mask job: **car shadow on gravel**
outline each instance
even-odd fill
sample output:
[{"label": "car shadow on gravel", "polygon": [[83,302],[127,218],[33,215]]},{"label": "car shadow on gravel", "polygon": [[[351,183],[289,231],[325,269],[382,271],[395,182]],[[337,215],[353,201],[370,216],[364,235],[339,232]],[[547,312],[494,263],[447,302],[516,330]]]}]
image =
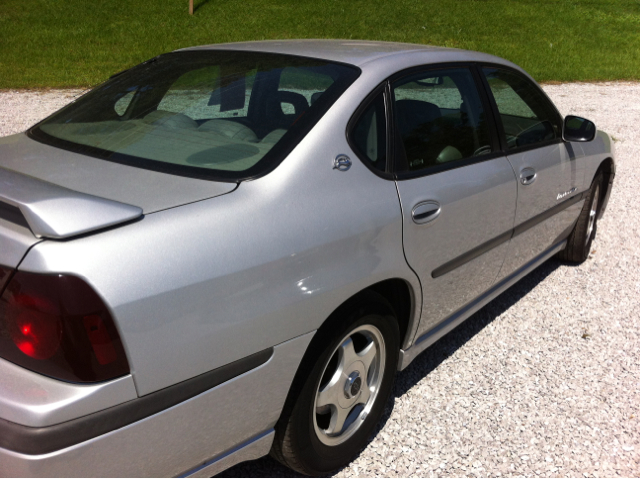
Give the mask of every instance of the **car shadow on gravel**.
[{"label": "car shadow on gravel", "polygon": [[[383,429],[386,423],[392,415],[396,398],[400,398],[444,361],[497,318],[518,302],[559,267],[565,265],[554,258],[546,262],[474,314],[459,326],[439,340],[417,357],[405,370],[397,374],[391,396],[385,408],[383,415],[374,432],[369,442]],[[241,463],[214,477],[306,477],[287,468],[269,456],[257,460]]]},{"label": "car shadow on gravel", "polygon": [[528,294],[533,289],[559,267],[565,264],[553,258],[542,265],[493,300],[471,316],[464,322],[424,351],[403,371],[397,375],[392,395],[397,399],[402,396],[461,347]]}]

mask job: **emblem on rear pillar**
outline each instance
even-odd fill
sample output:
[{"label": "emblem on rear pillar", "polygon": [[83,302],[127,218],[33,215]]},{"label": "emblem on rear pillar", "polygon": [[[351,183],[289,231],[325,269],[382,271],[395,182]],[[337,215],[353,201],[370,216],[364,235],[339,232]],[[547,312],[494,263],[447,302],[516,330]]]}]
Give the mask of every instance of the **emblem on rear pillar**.
[{"label": "emblem on rear pillar", "polygon": [[333,169],[337,169],[340,171],[345,171],[349,170],[352,164],[351,160],[348,156],[343,154],[338,154],[334,160],[334,165]]},{"label": "emblem on rear pillar", "polygon": [[559,200],[571,194],[577,190],[577,187],[573,187],[572,189],[563,193],[558,193],[557,198],[557,200]]}]

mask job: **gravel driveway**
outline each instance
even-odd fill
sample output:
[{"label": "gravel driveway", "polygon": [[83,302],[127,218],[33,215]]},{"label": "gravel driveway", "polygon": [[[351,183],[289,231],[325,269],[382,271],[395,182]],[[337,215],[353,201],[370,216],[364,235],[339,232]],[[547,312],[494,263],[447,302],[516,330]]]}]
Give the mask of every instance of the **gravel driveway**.
[{"label": "gravel driveway", "polygon": [[[370,476],[639,476],[640,470],[640,225],[640,83],[556,84],[544,88],[563,114],[575,114],[589,118],[616,139],[618,171],[607,213],[600,223],[590,259],[576,268],[551,260],[511,288],[417,358],[408,369],[399,374],[379,432],[355,461],[337,473],[337,477]],[[0,91],[0,136],[20,131],[69,101],[78,92],[66,91],[30,92]],[[296,476],[268,457],[227,470],[223,476]]]}]

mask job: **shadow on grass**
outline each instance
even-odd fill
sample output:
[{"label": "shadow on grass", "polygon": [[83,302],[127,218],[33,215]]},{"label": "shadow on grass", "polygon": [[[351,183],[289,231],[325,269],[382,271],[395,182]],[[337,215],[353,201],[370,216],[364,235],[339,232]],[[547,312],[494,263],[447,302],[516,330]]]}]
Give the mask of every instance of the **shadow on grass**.
[{"label": "shadow on grass", "polygon": [[[396,397],[400,398],[455,352],[524,297],[559,267],[564,264],[552,258],[532,272],[470,317],[462,324],[439,340],[421,354],[403,371],[397,374],[391,397],[388,401],[383,414],[369,442],[382,430],[392,414]],[[260,459],[239,464],[215,477],[305,477],[287,468],[269,456]]]}]

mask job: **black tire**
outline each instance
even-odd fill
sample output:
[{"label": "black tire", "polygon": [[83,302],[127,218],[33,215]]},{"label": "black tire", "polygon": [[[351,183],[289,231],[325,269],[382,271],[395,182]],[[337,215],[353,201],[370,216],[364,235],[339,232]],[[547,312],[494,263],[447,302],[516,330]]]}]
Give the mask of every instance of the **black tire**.
[{"label": "black tire", "polygon": [[583,262],[588,258],[592,243],[597,231],[597,218],[599,211],[603,190],[603,177],[601,173],[598,173],[593,181],[578,219],[568,239],[565,249],[558,253],[558,258],[563,261],[578,264]]},{"label": "black tire", "polygon": [[[400,346],[398,324],[393,309],[383,297],[373,292],[364,292],[348,302],[336,311],[316,334],[301,364],[288,397],[281,417],[276,427],[276,433],[271,453],[278,461],[300,473],[313,476],[325,475],[347,464],[366,444],[382,415],[393,384]],[[338,358],[349,356],[343,351],[350,338],[354,347],[352,352],[361,353],[373,343],[378,351],[362,375],[372,379],[361,380],[358,388],[342,379],[330,379],[346,377],[349,366]],[[344,397],[340,396],[340,402],[346,401],[348,405],[341,409],[350,412],[344,426],[334,435],[327,434],[334,422],[334,404],[317,408],[320,389],[343,393]],[[371,387],[367,390],[377,390],[376,394],[366,392],[364,387],[372,382],[380,380],[378,388]],[[370,394],[367,413],[364,405],[356,402]],[[354,371],[348,376],[357,383],[359,371]],[[373,364],[384,356],[384,363],[378,362],[377,373]],[[342,441],[338,444],[326,444],[331,441]],[[378,332],[384,340],[380,346]],[[327,412],[316,413],[324,407]],[[346,397],[355,391],[351,399]],[[357,401],[349,407],[349,401]],[[365,345],[360,351],[359,345]]]}]

